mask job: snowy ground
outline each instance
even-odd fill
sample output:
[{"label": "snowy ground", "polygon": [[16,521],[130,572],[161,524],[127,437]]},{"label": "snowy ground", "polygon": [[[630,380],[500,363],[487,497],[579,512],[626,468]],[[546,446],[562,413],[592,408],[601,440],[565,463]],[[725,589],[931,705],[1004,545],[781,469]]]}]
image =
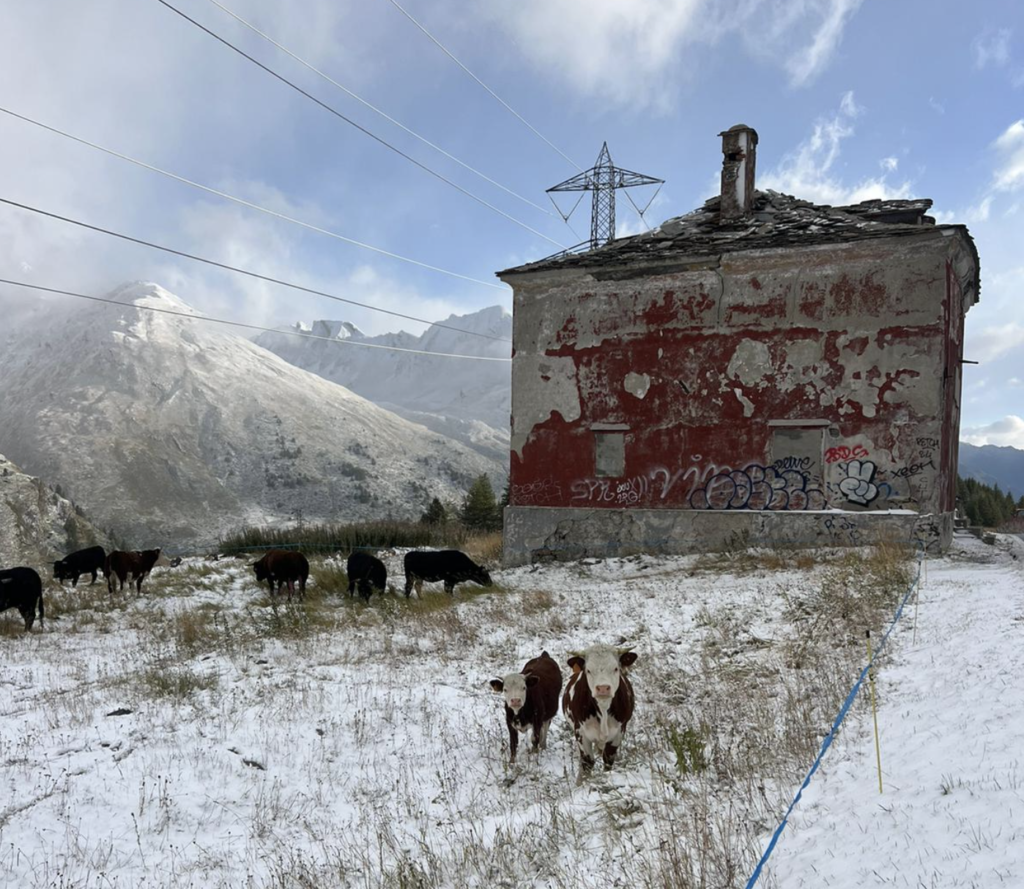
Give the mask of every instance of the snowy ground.
[{"label": "snowy ground", "polygon": [[947,559],[930,562],[920,597],[915,644],[912,615],[900,629],[895,653],[881,672],[877,686],[884,792],[878,792],[874,742],[869,723],[863,720],[848,736],[844,755],[827,760],[804,796],[772,860],[780,886],[853,887],[1024,887],[1024,542],[1010,536],[999,538],[998,550],[966,535]]},{"label": "snowy ground", "polygon": [[[428,584],[420,601],[376,596],[368,607],[337,593],[340,571],[330,563],[315,564],[308,603],[273,606],[240,562],[193,563],[157,572],[141,598],[113,597],[96,587],[50,594],[47,630],[22,637],[14,610],[0,615],[0,887],[624,886],[743,887],[859,668],[863,614],[881,631],[902,584],[872,555],[743,553],[711,558],[637,558],[494,572],[497,589],[459,587],[455,602]],[[1019,714],[1024,625],[1024,544],[1002,537],[995,548],[966,538],[949,557],[929,562],[915,645],[912,609],[891,641],[878,685],[885,793],[878,796],[868,709],[861,700],[800,804],[759,886],[1024,886],[1024,867],[1014,855],[1024,820],[1019,754],[1024,720]],[[576,755],[564,720],[555,720],[547,750],[509,769],[501,700],[486,684],[546,649],[563,664],[568,651],[596,641],[635,643],[640,656],[632,674],[639,708],[615,768],[576,785]],[[873,588],[889,584],[874,613],[862,608]]]}]

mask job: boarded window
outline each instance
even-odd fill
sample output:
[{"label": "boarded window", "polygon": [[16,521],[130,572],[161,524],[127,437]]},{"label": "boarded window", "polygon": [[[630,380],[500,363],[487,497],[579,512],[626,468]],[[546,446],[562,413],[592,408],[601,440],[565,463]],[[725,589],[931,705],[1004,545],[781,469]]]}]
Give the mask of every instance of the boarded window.
[{"label": "boarded window", "polygon": [[623,432],[614,432],[600,431],[595,433],[595,476],[600,477],[621,477],[624,473],[625,463],[624,446],[625,436]]}]

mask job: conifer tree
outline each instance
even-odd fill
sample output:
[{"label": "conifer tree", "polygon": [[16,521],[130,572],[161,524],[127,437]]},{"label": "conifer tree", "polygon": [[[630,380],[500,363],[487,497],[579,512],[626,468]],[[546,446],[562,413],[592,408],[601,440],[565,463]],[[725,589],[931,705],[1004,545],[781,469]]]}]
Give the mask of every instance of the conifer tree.
[{"label": "conifer tree", "polygon": [[492,486],[486,474],[482,474],[475,479],[468,492],[461,511],[460,517],[463,524],[470,529],[487,531],[501,529],[501,520]]}]

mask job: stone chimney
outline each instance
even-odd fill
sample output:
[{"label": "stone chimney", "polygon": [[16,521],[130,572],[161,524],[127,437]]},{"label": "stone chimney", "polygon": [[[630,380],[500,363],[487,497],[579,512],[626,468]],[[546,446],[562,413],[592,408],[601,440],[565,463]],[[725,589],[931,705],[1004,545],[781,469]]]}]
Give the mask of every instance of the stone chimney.
[{"label": "stone chimney", "polygon": [[755,186],[756,145],[759,139],[755,130],[743,124],[738,124],[719,134],[722,138],[723,162],[721,178],[720,223],[728,223],[738,220],[751,213]]}]

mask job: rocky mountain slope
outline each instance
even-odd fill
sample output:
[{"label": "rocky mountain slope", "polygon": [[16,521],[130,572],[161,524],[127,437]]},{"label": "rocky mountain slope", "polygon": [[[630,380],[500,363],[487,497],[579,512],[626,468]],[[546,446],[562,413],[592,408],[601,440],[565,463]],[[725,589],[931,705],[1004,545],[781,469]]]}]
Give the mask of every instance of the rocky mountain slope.
[{"label": "rocky mountain slope", "polygon": [[977,446],[961,442],[959,448],[959,474],[965,478],[973,478],[985,484],[999,486],[1003,492],[1011,491],[1017,499],[1024,494],[1024,450],[1012,447],[991,445]]},{"label": "rocky mountain slope", "polygon": [[208,541],[243,524],[302,519],[348,521],[419,514],[431,497],[460,498],[473,477],[485,471],[500,476],[496,463],[419,425],[407,421],[340,386],[295,367],[248,340],[210,324],[136,309],[135,305],[193,314],[186,303],[154,284],[132,284],[113,293],[120,305],[90,304],[55,321],[8,338],[0,351],[0,448],[27,470],[58,484],[100,522],[135,547],[158,545],[171,548]]},{"label": "rocky mountain slope", "polygon": [[[465,315],[453,315],[419,336],[403,332],[368,336],[347,321],[319,320],[310,325],[296,324],[297,329],[330,339],[322,340],[303,339],[282,333],[262,333],[255,341],[291,363],[341,385],[386,408],[460,442],[505,465],[508,460],[510,400],[510,364],[506,362],[457,360],[448,358],[434,358],[362,347],[356,344],[381,345],[434,352],[504,358],[510,357],[511,315],[498,305]],[[499,338],[487,340],[476,333]]]},{"label": "rocky mountain slope", "polygon": [[97,544],[109,546],[107,536],[95,528],[77,506],[37,478],[27,475],[5,457],[0,454],[0,567],[5,568],[21,565],[33,566],[42,574],[50,562],[80,548]]}]

